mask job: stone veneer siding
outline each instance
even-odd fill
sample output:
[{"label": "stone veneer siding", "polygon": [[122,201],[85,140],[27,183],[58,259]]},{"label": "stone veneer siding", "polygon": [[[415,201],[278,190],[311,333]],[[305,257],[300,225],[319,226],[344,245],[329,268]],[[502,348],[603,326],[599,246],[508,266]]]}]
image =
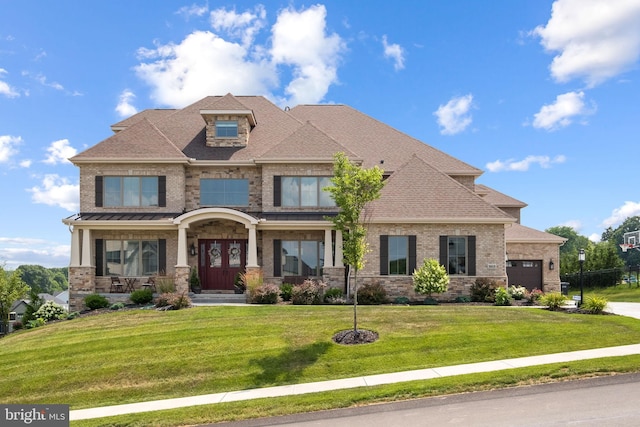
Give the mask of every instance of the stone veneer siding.
[{"label": "stone veneer siding", "polygon": [[[248,145],[249,141],[249,137],[251,129],[249,121],[247,117],[243,115],[203,115],[206,125],[206,145],[210,147],[240,147]],[[216,138],[216,132],[215,123],[217,120],[224,121],[237,121],[238,127],[238,137],[232,137]]]}]

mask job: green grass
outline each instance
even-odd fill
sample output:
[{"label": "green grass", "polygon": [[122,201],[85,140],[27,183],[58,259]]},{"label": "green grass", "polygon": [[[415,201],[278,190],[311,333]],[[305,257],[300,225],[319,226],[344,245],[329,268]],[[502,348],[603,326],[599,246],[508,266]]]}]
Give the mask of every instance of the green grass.
[{"label": "green grass", "polygon": [[[4,403],[66,403],[75,409],[349,377],[636,343],[640,341],[640,321],[622,316],[575,315],[532,308],[440,305],[435,306],[360,306],[359,311],[360,327],[377,331],[381,339],[370,345],[342,346],[332,343],[332,334],[351,327],[352,308],[348,306],[289,306],[201,307],[178,311],[159,312],[154,310],[124,311],[66,321],[12,334],[0,341],[0,400]],[[293,397],[281,400],[273,399],[116,417],[117,421],[86,421],[75,425],[168,425],[192,424],[300,410],[312,410],[378,401],[500,386],[501,382],[513,384],[561,376],[585,375],[594,372],[638,370],[640,357],[606,359],[606,363],[578,362],[556,366],[531,368],[490,375],[475,375],[394,385]],[[612,359],[619,359],[618,365],[609,365]]]},{"label": "green grass", "polygon": [[[636,284],[629,284],[623,283],[615,286],[603,288],[584,288],[583,291],[585,298],[590,294],[601,296],[612,302],[640,302],[640,287]],[[580,289],[571,288],[569,294],[570,299],[574,295],[580,295]]]}]

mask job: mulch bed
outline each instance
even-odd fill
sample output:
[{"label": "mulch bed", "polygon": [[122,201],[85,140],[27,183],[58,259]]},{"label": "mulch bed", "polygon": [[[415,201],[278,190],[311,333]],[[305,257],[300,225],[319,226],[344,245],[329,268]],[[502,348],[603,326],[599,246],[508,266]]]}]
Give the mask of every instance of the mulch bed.
[{"label": "mulch bed", "polygon": [[379,337],[378,333],[373,331],[365,330],[361,329],[357,330],[350,329],[352,330],[345,330],[337,333],[332,337],[333,341],[339,344],[348,345],[363,344],[375,342]]}]

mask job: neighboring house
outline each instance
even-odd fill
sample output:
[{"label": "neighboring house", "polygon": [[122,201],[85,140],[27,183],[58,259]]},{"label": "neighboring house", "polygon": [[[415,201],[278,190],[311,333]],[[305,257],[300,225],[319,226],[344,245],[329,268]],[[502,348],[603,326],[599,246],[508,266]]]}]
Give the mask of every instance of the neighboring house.
[{"label": "neighboring house", "polygon": [[0,322],[0,334],[5,334],[13,332],[13,327],[14,323],[18,322],[22,322],[22,318],[26,310],[29,300],[20,299],[16,301],[12,304],[10,309],[8,327],[8,331],[4,331],[3,322]]},{"label": "neighboring house", "polygon": [[520,230],[520,209],[527,205],[475,182],[482,171],[345,105],[303,105],[282,110],[262,96],[210,96],[182,109],[145,110],[112,126],[115,134],[70,159],[80,169],[80,213],[62,221],[73,228],[69,274],[69,303],[71,310],[81,309],[83,297],[94,292],[109,294],[123,289],[111,287],[111,276],[137,277],[141,285],[146,277],[166,274],[174,278],[178,292],[187,291],[190,268],[197,268],[204,292],[233,292],[235,275],[246,270],[261,270],[267,283],[297,282],[306,277],[322,279],[330,285],[348,291],[342,259],[342,236],[325,217],[337,214],[336,206],[324,188],[330,184],[335,152],[343,152],[353,161],[367,168],[378,165],[385,171],[386,184],[379,199],[367,206],[369,250],[365,267],[359,274],[362,283],[381,283],[390,296],[420,297],[413,292],[411,273],[426,258],[436,258],[447,268],[452,280],[444,299],[469,294],[471,285],[480,277],[508,283],[508,262],[520,259],[537,263],[538,281],[527,286],[559,291],[559,268],[549,269],[550,261],[558,262],[559,245],[565,240],[542,232],[515,232],[513,243],[509,240],[512,230]]}]

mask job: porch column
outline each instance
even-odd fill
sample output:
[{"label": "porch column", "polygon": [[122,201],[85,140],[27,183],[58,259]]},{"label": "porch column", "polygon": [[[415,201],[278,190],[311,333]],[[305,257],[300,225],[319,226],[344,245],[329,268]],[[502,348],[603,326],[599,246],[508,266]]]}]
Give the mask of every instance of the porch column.
[{"label": "porch column", "polygon": [[84,267],[90,267],[92,263],[91,262],[91,231],[88,229],[82,229],[82,243],[81,266]]},{"label": "porch column", "polygon": [[259,267],[257,257],[257,238],[256,227],[255,223],[248,226],[248,254],[247,263],[246,267]]},{"label": "porch column", "polygon": [[324,246],[324,267],[333,267],[332,244],[332,228],[327,228],[329,229],[325,229]]},{"label": "porch column", "polygon": [[187,256],[187,234],[186,232],[187,228],[181,225],[178,229],[178,237],[177,260],[177,265],[175,266],[182,267],[188,267]]},{"label": "porch column", "polygon": [[335,255],[335,266],[338,267],[344,267],[343,260],[343,236],[341,231],[336,229]]},{"label": "porch column", "polygon": [[80,238],[79,234],[80,230],[74,226],[71,234],[71,246],[70,267],[80,267]]}]

